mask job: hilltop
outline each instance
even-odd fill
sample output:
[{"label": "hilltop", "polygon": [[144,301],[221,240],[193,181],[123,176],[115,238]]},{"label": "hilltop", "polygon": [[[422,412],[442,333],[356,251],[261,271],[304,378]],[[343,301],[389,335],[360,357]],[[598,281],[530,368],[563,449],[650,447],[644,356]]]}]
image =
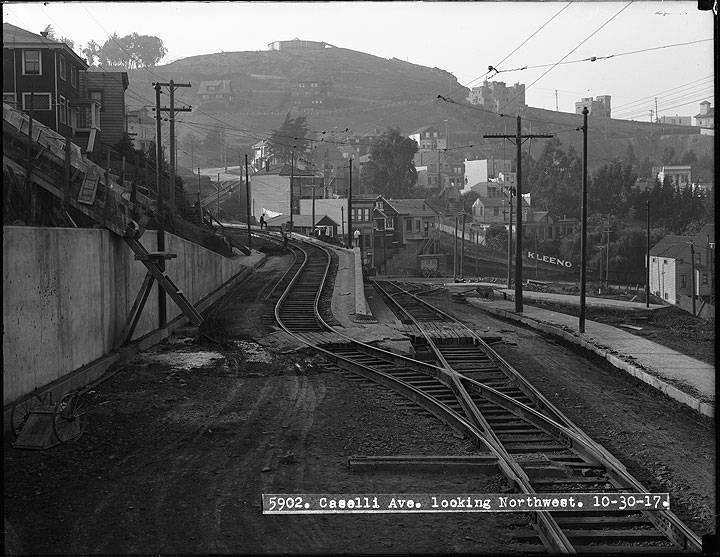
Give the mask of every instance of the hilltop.
[{"label": "hilltop", "polygon": [[[439,94],[462,101],[468,92],[451,73],[439,68],[431,68],[393,58],[388,59],[344,48],[330,47],[319,49],[276,51],[225,52],[188,57],[162,66],[130,71],[129,105],[154,104],[153,80],[189,82],[194,86],[179,91],[176,97],[179,103],[191,105],[196,109],[183,115],[182,120],[202,127],[178,126],[180,143],[190,131],[203,140],[205,131],[222,122],[226,127],[242,130],[229,139],[239,148],[245,148],[281,124],[286,114],[293,109],[292,91],[300,81],[325,81],[330,89],[322,109],[305,110],[311,129],[361,134],[396,126],[407,134],[424,125],[448,126],[451,146],[473,146],[453,151],[455,157],[513,156],[514,148],[497,140],[483,140],[484,133],[513,133],[516,120],[436,100]],[[694,129],[614,119],[591,119],[589,125],[589,165],[594,168],[613,158],[622,157],[631,142],[638,158],[657,156],[668,144],[681,153],[691,147],[697,154],[712,154],[712,138],[698,135]],[[563,144],[581,150],[581,133],[574,130],[583,122],[579,115],[528,107],[523,115],[524,130],[558,133]],[[232,86],[235,100],[230,104],[202,102],[198,95],[199,83],[211,80],[228,80]],[[539,155],[543,143],[539,140],[530,145],[534,156]]]}]

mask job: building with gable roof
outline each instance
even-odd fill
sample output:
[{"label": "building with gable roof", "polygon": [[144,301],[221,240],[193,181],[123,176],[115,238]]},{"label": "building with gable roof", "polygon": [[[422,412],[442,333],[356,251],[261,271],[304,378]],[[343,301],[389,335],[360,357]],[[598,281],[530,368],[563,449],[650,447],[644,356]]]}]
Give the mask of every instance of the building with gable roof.
[{"label": "building with gable roof", "polygon": [[206,103],[213,102],[219,102],[229,104],[234,100],[232,85],[229,80],[213,80],[209,81],[202,81],[199,86],[197,94],[201,101]]},{"label": "building with gable roof", "polygon": [[705,225],[698,234],[689,236],[667,235],[650,249],[650,289],[651,293],[671,304],[682,305],[687,310],[687,303],[683,304],[681,299],[691,297],[693,288],[692,279],[692,252],[695,257],[695,293],[698,298],[710,302],[713,292],[715,279],[714,274],[714,225]]}]

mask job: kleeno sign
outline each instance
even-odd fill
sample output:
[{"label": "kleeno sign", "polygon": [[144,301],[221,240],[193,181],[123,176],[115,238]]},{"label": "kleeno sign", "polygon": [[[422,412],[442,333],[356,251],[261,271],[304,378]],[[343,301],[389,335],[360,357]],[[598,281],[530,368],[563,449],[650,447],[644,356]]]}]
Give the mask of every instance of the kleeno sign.
[{"label": "kleeno sign", "polygon": [[539,254],[534,252],[528,251],[526,256],[530,259],[534,259],[538,261],[554,264],[568,268],[572,268],[572,262],[567,260],[563,260],[558,258]]}]

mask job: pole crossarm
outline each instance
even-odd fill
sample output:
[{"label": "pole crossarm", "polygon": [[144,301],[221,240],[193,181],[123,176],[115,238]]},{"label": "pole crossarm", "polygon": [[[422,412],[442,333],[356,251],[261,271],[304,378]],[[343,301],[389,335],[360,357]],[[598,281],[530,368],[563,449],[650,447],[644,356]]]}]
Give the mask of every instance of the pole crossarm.
[{"label": "pole crossarm", "polygon": [[[192,107],[182,108],[177,108],[177,107],[172,110],[175,112],[190,112],[192,111]],[[167,112],[171,111],[171,107],[163,107],[159,108],[160,112]],[[155,112],[155,108],[153,108],[152,111]]]},{"label": "pole crossarm", "polygon": [[[523,230],[522,226],[523,222],[522,209],[522,155],[521,151],[523,140],[535,138],[551,138],[555,136],[551,134],[522,134],[522,129],[521,116],[517,115],[517,128],[515,134],[484,134],[483,138],[509,139],[517,148],[516,159],[516,201],[517,205],[516,210],[516,227],[517,231],[516,235],[515,270],[515,311],[521,314],[523,310],[522,281],[522,252]],[[508,233],[509,239],[512,234],[512,224],[510,224]],[[510,248],[507,253],[510,254]]]}]

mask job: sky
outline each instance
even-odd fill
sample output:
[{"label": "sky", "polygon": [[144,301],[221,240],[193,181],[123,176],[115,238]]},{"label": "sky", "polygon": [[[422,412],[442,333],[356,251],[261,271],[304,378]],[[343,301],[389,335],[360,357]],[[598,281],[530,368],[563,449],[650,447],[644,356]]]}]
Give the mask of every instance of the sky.
[{"label": "sky", "polygon": [[[574,103],[585,97],[612,95],[613,117],[648,121],[656,105],[661,116],[695,116],[702,100],[713,102],[712,11],[699,11],[694,1],[467,2],[50,2],[3,3],[3,20],[36,33],[51,24],[57,35],[73,39],[77,50],[92,39],[101,44],[113,33],[123,36],[134,32],[161,37],[168,52],[161,64],[189,56],[219,52],[266,50],[269,42],[296,38],[319,41],[387,58],[397,58],[425,66],[442,68],[456,76],[461,84],[471,87],[481,85],[490,65],[501,71],[489,75],[494,81],[525,83],[527,105],[574,113]],[[609,60],[579,61],[592,57],[612,56]],[[703,40],[689,45],[667,46]],[[525,66],[544,66],[514,71]]]}]

